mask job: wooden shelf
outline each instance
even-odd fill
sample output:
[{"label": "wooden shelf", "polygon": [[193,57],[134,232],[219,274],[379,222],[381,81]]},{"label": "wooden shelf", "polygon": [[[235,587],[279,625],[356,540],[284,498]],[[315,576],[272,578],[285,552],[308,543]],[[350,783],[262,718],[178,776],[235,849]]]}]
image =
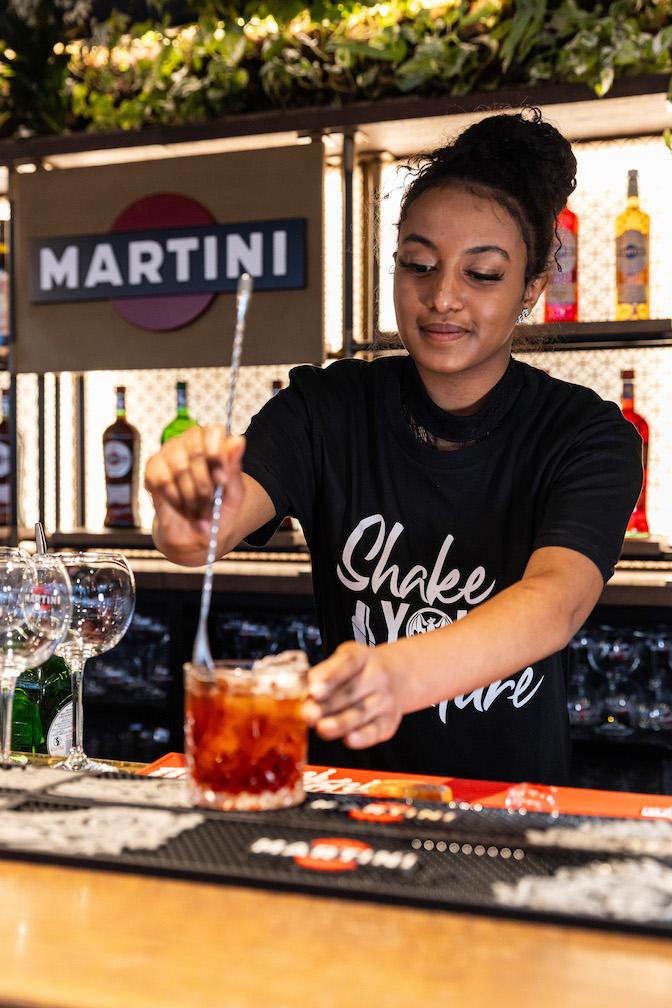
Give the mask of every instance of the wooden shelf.
[{"label": "wooden shelf", "polygon": [[[528,337],[532,344],[528,349],[535,351],[542,350],[546,347],[553,350],[598,349],[613,349],[647,347],[672,344],[672,319],[655,319],[654,320],[586,322],[535,324],[526,324],[516,327],[516,335],[522,338]],[[525,352],[526,348],[522,347],[518,352]]]}]

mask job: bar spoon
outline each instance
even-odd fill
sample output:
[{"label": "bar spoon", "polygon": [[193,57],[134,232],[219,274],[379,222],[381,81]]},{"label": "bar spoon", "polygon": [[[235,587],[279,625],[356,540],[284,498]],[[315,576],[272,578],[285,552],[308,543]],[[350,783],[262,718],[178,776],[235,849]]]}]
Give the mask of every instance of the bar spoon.
[{"label": "bar spoon", "polygon": [[[192,654],[192,664],[212,670],[214,665],[208,638],[207,621],[211,603],[213,572],[221,514],[224,486],[218,485],[215,490],[205,571],[201,595],[199,618]],[[225,419],[225,430],[227,438],[231,436],[233,409],[245,327],[246,315],[252,291],[252,279],[246,272],[239,277],[237,289],[236,316],[236,324],[233,344]]]}]

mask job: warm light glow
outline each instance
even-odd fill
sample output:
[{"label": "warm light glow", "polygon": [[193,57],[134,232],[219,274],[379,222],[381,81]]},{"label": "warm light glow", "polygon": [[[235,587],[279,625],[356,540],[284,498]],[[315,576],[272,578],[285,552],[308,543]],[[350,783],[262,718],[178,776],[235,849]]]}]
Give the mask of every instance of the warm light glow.
[{"label": "warm light glow", "polygon": [[324,309],[324,325],[325,347],[328,354],[341,350],[343,339],[343,307],[342,300],[343,278],[343,213],[341,167],[327,165],[324,174],[324,224],[323,247]]}]

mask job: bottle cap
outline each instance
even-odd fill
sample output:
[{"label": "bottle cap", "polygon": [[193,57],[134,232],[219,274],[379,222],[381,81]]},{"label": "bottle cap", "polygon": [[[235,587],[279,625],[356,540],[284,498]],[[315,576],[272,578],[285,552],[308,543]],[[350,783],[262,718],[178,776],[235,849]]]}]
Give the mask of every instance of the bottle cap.
[{"label": "bottle cap", "polygon": [[633,380],[635,376],[634,370],[631,369],[627,370],[621,370],[621,378],[624,380]]}]

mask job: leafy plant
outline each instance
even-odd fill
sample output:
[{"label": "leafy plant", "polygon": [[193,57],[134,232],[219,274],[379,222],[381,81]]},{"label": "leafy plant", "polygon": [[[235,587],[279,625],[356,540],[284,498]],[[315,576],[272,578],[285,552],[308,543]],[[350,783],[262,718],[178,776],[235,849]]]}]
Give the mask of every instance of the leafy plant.
[{"label": "leafy plant", "polygon": [[[672,73],[672,0],[613,0],[608,4],[580,3],[576,0],[425,0],[319,0],[307,9],[301,0],[185,1],[147,0],[152,19],[133,24],[129,16],[114,14],[98,25],[72,15],[88,0],[7,0],[8,12],[0,15],[0,136],[82,129],[137,129],[150,124],[186,123],[263,109],[336,104],[414,94],[425,96],[465,94],[475,90],[490,91],[506,85],[525,86],[551,82],[583,83],[602,97],[619,77],[650,73]],[[30,8],[32,26],[24,15]]]}]

